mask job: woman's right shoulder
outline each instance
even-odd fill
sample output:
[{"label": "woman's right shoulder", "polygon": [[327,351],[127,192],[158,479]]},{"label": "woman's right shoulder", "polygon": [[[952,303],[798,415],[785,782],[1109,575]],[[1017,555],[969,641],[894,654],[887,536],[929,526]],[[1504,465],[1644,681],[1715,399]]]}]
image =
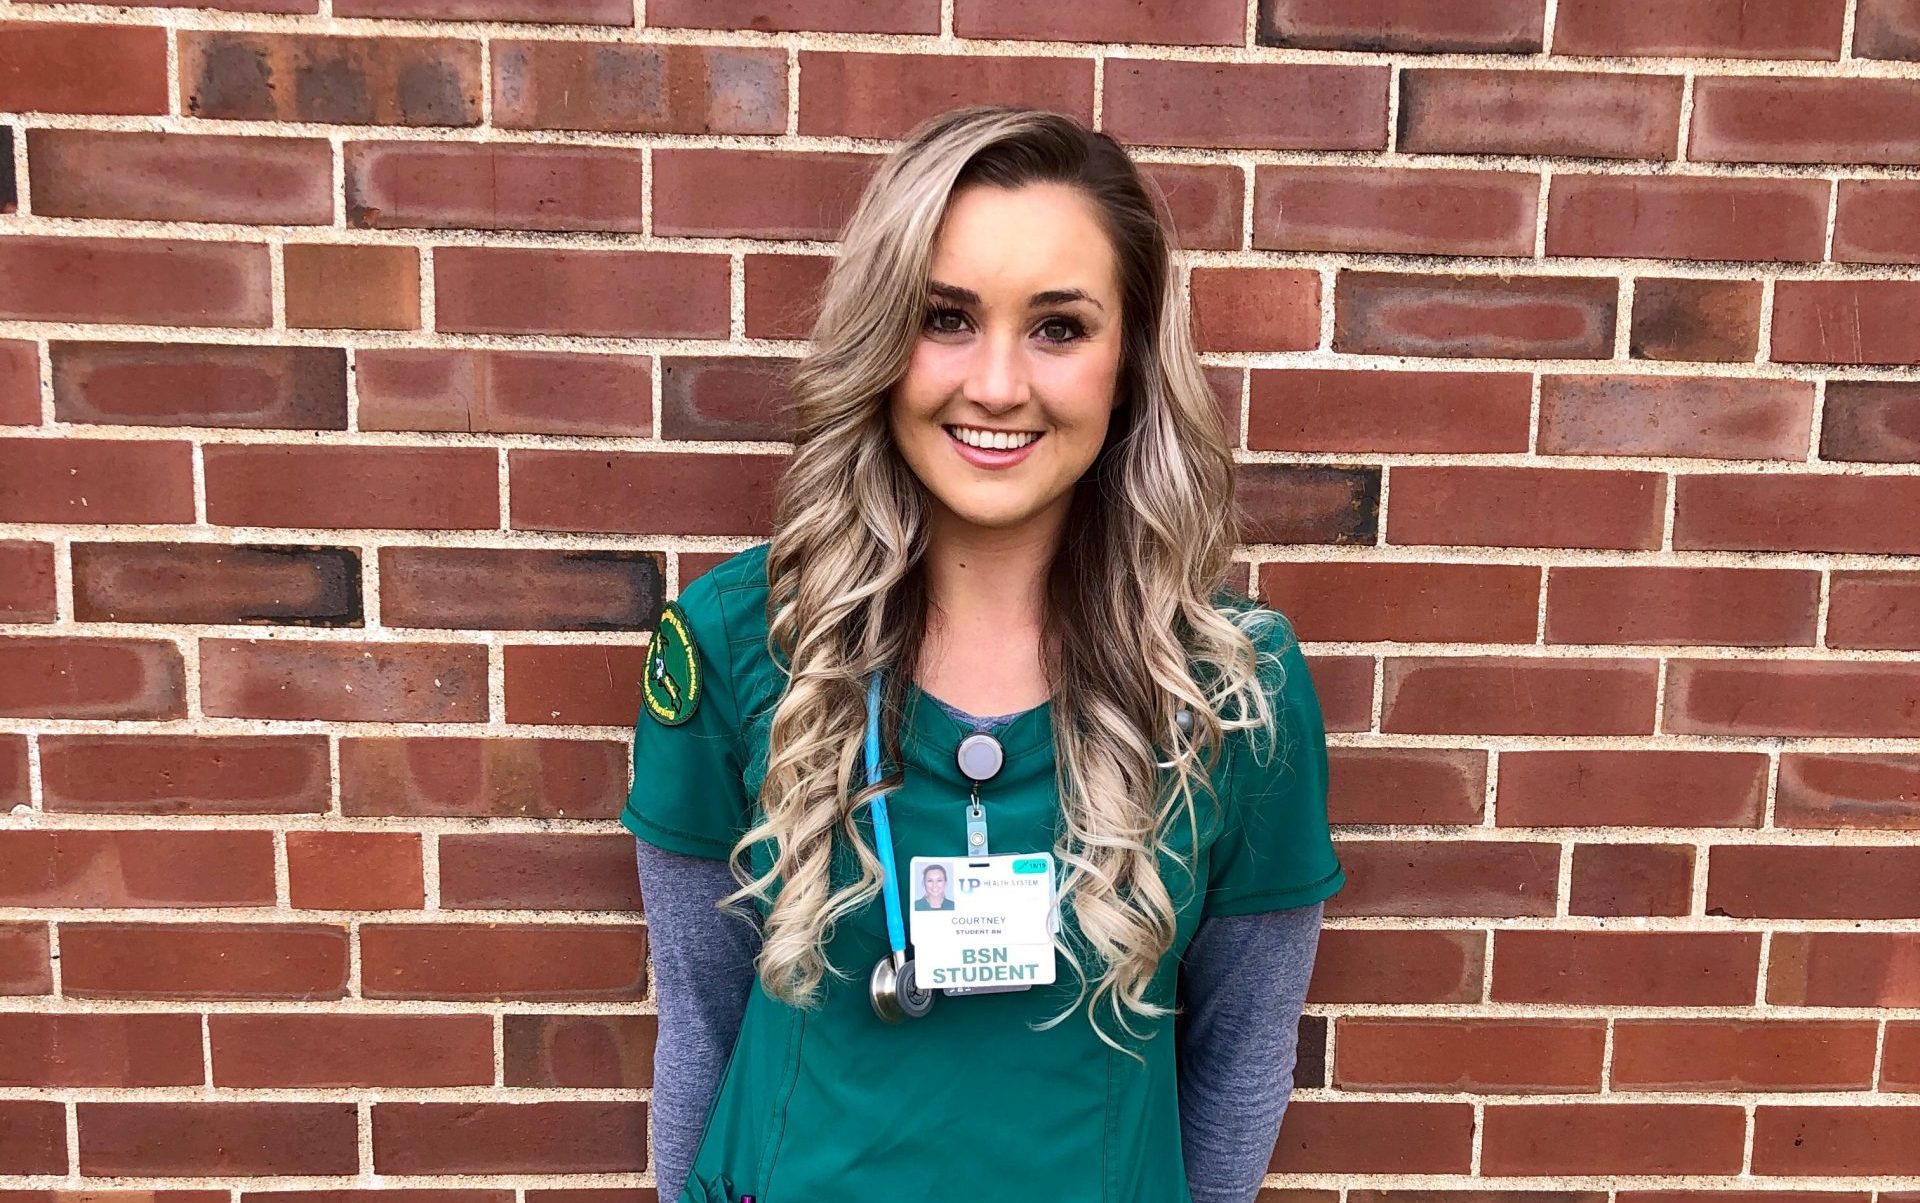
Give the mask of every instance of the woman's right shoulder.
[{"label": "woman's right shoulder", "polygon": [[730,677],[744,713],[753,713],[780,676],[773,663],[767,645],[768,626],[766,607],[769,590],[766,572],[770,544],[762,542],[732,554],[683,584],[676,603],[699,640],[704,655]]}]

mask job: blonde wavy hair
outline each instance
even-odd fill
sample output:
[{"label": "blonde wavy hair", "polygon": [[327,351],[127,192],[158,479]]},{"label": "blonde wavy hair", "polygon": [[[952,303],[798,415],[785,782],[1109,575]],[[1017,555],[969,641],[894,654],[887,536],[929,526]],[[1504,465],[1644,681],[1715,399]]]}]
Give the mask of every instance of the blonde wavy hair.
[{"label": "blonde wavy hair", "polygon": [[[1043,620],[1063,830],[1054,853],[1065,869],[1061,903],[1104,968],[1087,1011],[1101,1039],[1114,1046],[1094,1012],[1101,1009],[1135,1037],[1129,1016],[1159,1017],[1172,1009],[1149,998],[1149,985],[1176,935],[1175,903],[1159,872],[1167,842],[1179,823],[1198,831],[1197,804],[1230,729],[1276,729],[1253,630],[1271,611],[1213,604],[1238,538],[1228,432],[1191,342],[1168,218],[1135,165],[1116,141],[1058,113],[985,104],[957,109],[923,123],[879,166],[842,235],[808,351],[794,370],[791,394],[795,450],[782,479],[768,562],[769,650],[788,678],[772,719],[759,819],[732,851],[740,888],[726,903],[769,902],[757,970],[769,994],[795,1005],[814,1005],[825,973],[850,976],[823,953],[837,923],[881,892],[880,863],[855,823],[875,792],[899,787],[898,769],[875,789],[864,786],[865,682],[885,668],[882,732],[888,762],[899,764],[899,726],[912,667],[918,663],[929,601],[920,566],[928,535],[928,494],[891,441],[886,410],[925,322],[934,236],[952,195],[974,184],[1011,189],[1042,181],[1072,185],[1093,201],[1118,262],[1124,342],[1108,438],[1072,496],[1067,539],[1051,565]],[[836,888],[829,874],[837,835],[858,852],[859,878]],[[747,850],[768,841],[774,852],[768,873],[754,877]],[[1072,1005],[1040,1026],[1060,1023],[1088,994],[1087,978],[1069,954],[1081,985]],[[1176,710],[1192,709],[1191,732],[1180,732]]]}]

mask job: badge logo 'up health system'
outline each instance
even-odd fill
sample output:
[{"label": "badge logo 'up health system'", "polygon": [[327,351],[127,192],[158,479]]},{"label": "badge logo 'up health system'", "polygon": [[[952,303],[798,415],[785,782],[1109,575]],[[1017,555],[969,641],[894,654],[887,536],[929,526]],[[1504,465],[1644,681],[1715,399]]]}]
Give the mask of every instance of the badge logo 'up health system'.
[{"label": "badge logo 'up health system'", "polygon": [[642,685],[646,710],[663,725],[679,725],[689,720],[696,711],[701,692],[699,661],[691,631],[677,602],[668,602],[664,609],[659,623],[651,638],[648,661]]}]

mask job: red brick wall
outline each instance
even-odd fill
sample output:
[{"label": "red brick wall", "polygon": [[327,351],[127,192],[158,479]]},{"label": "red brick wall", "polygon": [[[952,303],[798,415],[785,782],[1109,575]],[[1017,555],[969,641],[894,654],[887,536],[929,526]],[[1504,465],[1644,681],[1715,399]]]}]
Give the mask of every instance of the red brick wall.
[{"label": "red brick wall", "polygon": [[680,582],[764,534],[783,445],[776,405],[838,227],[881,152],[922,117],[967,100],[1023,101],[1077,113],[1136,148],[1178,213],[1201,347],[1242,432],[1250,564],[1309,642],[1335,745],[1334,811],[1352,884],[1332,905],[1273,1193],[1552,1186],[1559,1200],[1819,1186],[1847,1203],[1920,1201],[1920,303],[1920,3],[1915,0],[1079,0],[218,0],[131,9],[0,0],[0,810],[0,1188],[169,1203],[366,1203],[405,1187],[422,1203],[622,1203],[651,1196],[645,1135],[652,1025],[642,922],[617,813],[643,633]]}]

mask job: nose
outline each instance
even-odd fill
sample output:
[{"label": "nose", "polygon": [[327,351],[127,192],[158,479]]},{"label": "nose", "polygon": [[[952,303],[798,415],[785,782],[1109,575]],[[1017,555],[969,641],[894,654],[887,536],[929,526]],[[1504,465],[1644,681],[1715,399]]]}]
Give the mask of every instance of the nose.
[{"label": "nose", "polygon": [[1017,407],[1027,400],[1030,387],[1021,339],[1017,332],[995,332],[974,341],[962,389],[963,397],[996,415]]}]

